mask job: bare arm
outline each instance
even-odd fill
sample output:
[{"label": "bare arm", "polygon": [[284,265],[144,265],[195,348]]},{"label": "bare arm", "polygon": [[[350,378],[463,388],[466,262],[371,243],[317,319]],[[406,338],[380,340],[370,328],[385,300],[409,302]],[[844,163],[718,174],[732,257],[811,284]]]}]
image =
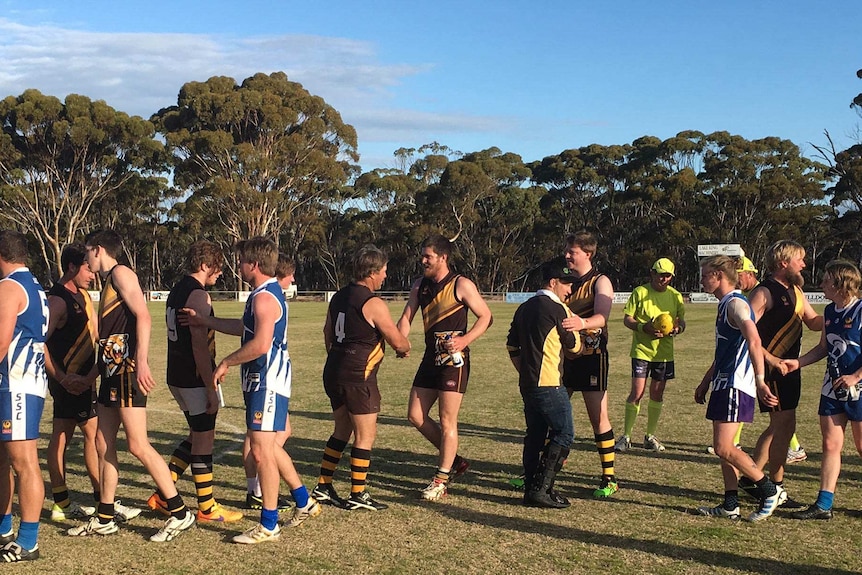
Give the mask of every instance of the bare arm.
[{"label": "bare arm", "polygon": [[803,311],[802,320],[811,331],[823,331],[823,316],[818,314],[817,313],[810,304],[806,297],[803,301]]},{"label": "bare arm", "polygon": [[748,305],[741,299],[732,301],[728,309],[728,319],[730,323],[737,326],[740,330],[748,345],[750,360],[752,364],[756,380],[756,392],[761,401],[768,406],[774,406],[778,404],[778,399],[771,391],[764,381],[765,375],[764,352],[755,322],[751,320]]},{"label": "bare arm", "polygon": [[388,307],[384,301],[379,297],[375,297],[368,300],[364,305],[362,309],[362,313],[368,323],[380,331],[384,338],[393,348],[399,357],[404,357],[410,350],[411,346],[406,336],[398,329],[391,316]]},{"label": "bare arm", "polygon": [[703,377],[700,383],[696,388],[694,398],[696,403],[702,404],[705,403],[706,397],[710,383],[711,383],[714,371],[714,362],[713,362]]},{"label": "bare arm", "polygon": [[412,286],[407,302],[400,318],[397,323],[397,328],[405,337],[409,336],[410,329],[412,322],[419,307],[418,296],[418,289],[422,279],[418,279]]},{"label": "bare arm", "polygon": [[184,307],[179,310],[178,321],[181,325],[187,325],[190,327],[202,327],[224,333],[228,335],[241,336],[243,332],[243,327],[242,320],[238,318],[221,318],[209,315],[209,312],[205,315],[198,314],[195,310],[188,307]]},{"label": "bare arm", "polygon": [[[67,320],[67,309],[64,301],[61,297],[55,296],[48,296],[49,319],[46,336],[46,342],[50,339],[56,330],[63,327]],[[61,370],[54,364],[46,345],[44,354],[46,371],[50,377],[57,381],[62,382],[66,375],[64,371]]]},{"label": "bare arm", "polygon": [[16,325],[18,313],[24,309],[26,295],[22,287],[13,281],[0,281],[0,359],[6,359],[13,338],[15,325]]},{"label": "bare arm", "polygon": [[214,382],[218,384],[222,381],[230,366],[237,365],[251,361],[267,352],[271,348],[274,331],[274,326],[281,314],[281,306],[272,295],[264,291],[255,296],[252,306],[255,324],[255,332],[253,338],[222,360],[213,375]]},{"label": "bare arm", "polygon": [[460,336],[453,335],[448,341],[448,349],[450,353],[461,351],[482,335],[493,322],[493,315],[478,290],[474,282],[462,276],[456,280],[456,290],[459,294],[462,301],[477,318],[471,328],[464,334]]},{"label": "bare arm", "polygon": [[[755,322],[760,321],[765,312],[770,310],[773,304],[771,294],[767,288],[763,286],[757,286],[749,295],[749,300],[750,306],[755,316]],[[776,369],[781,370],[781,358],[775,356],[761,347],[762,351],[763,361],[770,367]]]},{"label": "bare arm", "polygon": [[155,381],[152,375],[148,361],[148,353],[152,326],[151,319],[137,276],[134,271],[123,265],[119,265],[114,270],[112,275],[114,286],[129,310],[136,317],[136,329],[137,347],[135,361],[135,371],[139,387],[144,395],[148,395],[155,386]]},{"label": "bare arm", "polygon": [[[190,326],[189,327],[193,355],[197,372],[207,387],[207,413],[213,414],[217,412],[220,403],[213,377],[213,358],[210,352],[207,327],[201,326]],[[209,317],[211,309],[211,298],[204,290],[193,290],[186,302],[187,308],[192,308],[200,317]]]},{"label": "bare arm", "polygon": [[579,329],[583,330],[585,329],[592,330],[603,328],[607,325],[608,319],[610,315],[614,296],[612,284],[606,276],[601,275],[596,282],[596,290],[594,300],[594,314],[587,318],[583,318],[584,325]]}]

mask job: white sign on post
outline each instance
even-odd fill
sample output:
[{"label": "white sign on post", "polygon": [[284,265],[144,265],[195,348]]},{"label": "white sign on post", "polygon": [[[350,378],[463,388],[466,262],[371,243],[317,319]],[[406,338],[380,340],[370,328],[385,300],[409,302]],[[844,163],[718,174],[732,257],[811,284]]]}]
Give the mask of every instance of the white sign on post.
[{"label": "white sign on post", "polygon": [[740,244],[698,244],[698,258],[707,257],[716,255],[739,256],[744,255]]}]

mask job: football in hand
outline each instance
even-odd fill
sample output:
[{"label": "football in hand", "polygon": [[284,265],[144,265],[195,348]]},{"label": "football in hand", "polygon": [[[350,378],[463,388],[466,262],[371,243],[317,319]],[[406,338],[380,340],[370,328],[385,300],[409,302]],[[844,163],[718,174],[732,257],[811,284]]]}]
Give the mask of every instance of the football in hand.
[{"label": "football in hand", "polygon": [[663,313],[658,316],[652,320],[652,324],[656,330],[661,332],[664,336],[670,335],[674,328],[674,323],[672,317],[668,313]]}]

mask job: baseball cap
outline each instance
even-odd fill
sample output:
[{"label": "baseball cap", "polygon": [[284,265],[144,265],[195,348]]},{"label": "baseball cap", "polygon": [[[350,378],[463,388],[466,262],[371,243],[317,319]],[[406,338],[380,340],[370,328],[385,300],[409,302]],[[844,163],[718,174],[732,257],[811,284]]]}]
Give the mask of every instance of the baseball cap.
[{"label": "baseball cap", "polygon": [[675,267],[672,261],[667,258],[661,258],[656,261],[652,267],[652,270],[659,274],[669,274],[674,275],[675,271]]},{"label": "baseball cap", "polygon": [[741,260],[741,264],[737,271],[740,272],[749,272],[758,273],[758,269],[754,265],[752,261],[747,257],[743,256]]},{"label": "baseball cap", "polygon": [[543,280],[546,282],[552,279],[556,279],[564,283],[574,283],[575,278],[571,271],[565,266],[547,265],[543,267]]}]

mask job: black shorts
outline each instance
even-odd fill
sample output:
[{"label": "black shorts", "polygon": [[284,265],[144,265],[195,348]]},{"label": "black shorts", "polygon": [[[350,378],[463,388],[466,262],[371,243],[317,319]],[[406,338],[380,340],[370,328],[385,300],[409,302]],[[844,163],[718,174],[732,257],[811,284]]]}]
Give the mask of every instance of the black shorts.
[{"label": "black shorts", "polygon": [[607,353],[597,353],[564,360],[563,377],[563,383],[570,392],[579,391],[583,392],[596,391],[606,391],[608,386],[608,379],[609,361]]},{"label": "black shorts", "polygon": [[49,383],[49,390],[53,399],[53,419],[74,419],[78,424],[83,423],[96,416],[96,392],[92,388],[76,395],[70,393],[56,381],[51,380]]},{"label": "black shorts", "polygon": [[770,368],[767,372],[766,382],[772,393],[778,397],[778,404],[773,407],[767,406],[758,400],[761,413],[784,411],[794,410],[798,407],[801,394],[801,370],[791,372],[782,377],[779,372]]},{"label": "black shorts", "polygon": [[646,379],[648,375],[651,379],[659,381],[667,381],[675,378],[675,366],[673,361],[649,361],[644,359],[632,358],[632,378]]},{"label": "black shorts", "polygon": [[464,364],[460,367],[456,367],[449,365],[434,366],[433,361],[423,361],[420,365],[413,382],[414,387],[426,389],[434,389],[440,391],[451,391],[465,394],[468,382],[470,370],[470,359],[468,353],[464,358]]},{"label": "black shorts", "polygon": [[107,378],[103,377],[99,390],[98,399],[98,403],[107,407],[146,407],[147,403],[147,396],[140,389],[138,385],[135,372],[127,372]]}]

